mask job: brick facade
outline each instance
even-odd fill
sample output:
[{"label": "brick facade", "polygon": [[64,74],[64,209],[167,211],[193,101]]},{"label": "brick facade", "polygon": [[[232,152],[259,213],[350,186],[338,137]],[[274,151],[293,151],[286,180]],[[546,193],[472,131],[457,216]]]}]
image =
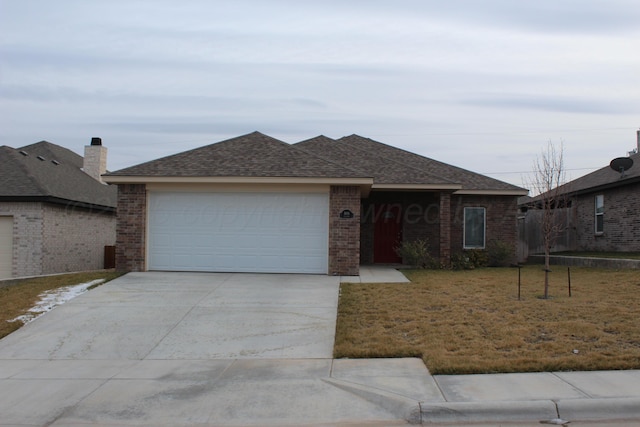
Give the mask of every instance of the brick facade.
[{"label": "brick facade", "polygon": [[486,243],[493,241],[502,241],[513,246],[515,255],[517,236],[517,196],[484,196],[454,195],[447,193],[380,192],[371,194],[369,198],[363,201],[363,210],[361,227],[362,243],[360,260],[362,264],[373,264],[374,240],[375,204],[396,204],[402,207],[402,231],[403,241],[426,240],[429,244],[431,255],[443,265],[449,265],[452,253],[459,253],[463,251],[464,207],[486,207]]},{"label": "brick facade", "polygon": [[[350,276],[359,274],[360,248],[360,188],[356,186],[332,186],[330,190],[329,225],[329,275],[345,275]],[[353,213],[353,218],[341,218],[340,213],[347,209]]]},{"label": "brick facade", "polygon": [[[623,252],[640,251],[640,182],[628,185],[593,193],[579,196],[575,201],[575,222],[577,242],[577,249],[585,251],[618,251]],[[596,236],[595,229],[595,197],[601,193],[604,197],[604,233]]]},{"label": "brick facade", "polygon": [[119,184],[118,190],[117,228],[116,249],[116,269],[119,271],[146,271],[145,254],[146,250],[145,246],[146,238],[146,211],[147,197],[145,184]]},{"label": "brick facade", "polygon": [[439,259],[442,266],[449,266],[451,261],[451,231],[452,227],[451,214],[451,197],[450,193],[441,192],[439,196],[440,201],[439,206],[440,233],[439,244]]},{"label": "brick facade", "polygon": [[0,216],[11,216],[13,220],[12,276],[17,277],[102,269],[104,258],[104,246],[114,245],[116,237],[115,227],[116,223],[115,214],[109,211],[94,211],[69,205],[62,205],[38,202],[2,202],[0,206]]},{"label": "brick facade", "polygon": [[[517,196],[486,196],[452,195],[448,193],[424,192],[384,192],[372,193],[369,198],[361,201],[359,186],[331,186],[329,198],[329,275],[358,275],[360,264],[373,264],[375,205],[381,203],[402,205],[402,227],[403,239],[407,241],[422,239],[429,242],[432,255],[446,265],[450,262],[450,255],[463,251],[463,231],[464,207],[486,207],[486,242],[501,241],[512,245],[515,253],[517,233]],[[146,223],[146,188],[144,184],[120,184],[118,194],[118,214],[116,260],[116,268],[121,271],[144,271],[146,267],[145,259]],[[340,218],[340,212],[348,210],[354,214],[352,218]]]}]

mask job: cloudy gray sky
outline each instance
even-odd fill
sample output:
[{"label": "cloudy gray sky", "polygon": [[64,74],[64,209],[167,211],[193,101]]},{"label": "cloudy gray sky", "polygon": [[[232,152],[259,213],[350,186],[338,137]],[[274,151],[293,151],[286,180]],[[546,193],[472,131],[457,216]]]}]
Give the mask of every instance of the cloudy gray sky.
[{"label": "cloudy gray sky", "polygon": [[548,141],[564,141],[566,166],[571,179],[581,176],[636,147],[636,131],[640,126],[640,3],[636,0],[339,0],[310,1],[296,0],[103,0],[0,0],[0,145],[18,147],[45,139],[81,153],[92,136],[100,136],[109,150],[110,171],[258,130],[290,143],[323,134],[335,138],[355,133],[518,185]]}]

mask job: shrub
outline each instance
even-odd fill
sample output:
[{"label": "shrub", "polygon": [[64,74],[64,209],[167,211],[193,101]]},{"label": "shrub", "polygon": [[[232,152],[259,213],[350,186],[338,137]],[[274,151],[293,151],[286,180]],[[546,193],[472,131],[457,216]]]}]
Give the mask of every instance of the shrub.
[{"label": "shrub", "polygon": [[395,249],[397,254],[402,258],[405,263],[420,268],[435,268],[437,264],[436,260],[430,255],[428,241],[419,239],[420,240],[408,241],[404,241]]},{"label": "shrub", "polygon": [[451,268],[454,270],[469,270],[474,269],[479,267],[483,267],[488,265],[488,256],[486,251],[482,250],[477,250],[466,250],[459,253],[455,253],[451,255]]},{"label": "shrub", "polygon": [[505,267],[510,265],[514,260],[514,254],[513,247],[502,241],[491,241],[487,246],[488,261],[488,265],[494,267]]}]

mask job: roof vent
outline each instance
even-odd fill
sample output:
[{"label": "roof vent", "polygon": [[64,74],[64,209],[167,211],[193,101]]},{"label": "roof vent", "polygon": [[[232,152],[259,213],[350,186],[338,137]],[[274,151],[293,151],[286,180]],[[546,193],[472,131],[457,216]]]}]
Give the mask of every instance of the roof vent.
[{"label": "roof vent", "polygon": [[91,146],[101,146],[102,144],[101,138],[97,137],[92,137],[91,140]]},{"label": "roof vent", "polygon": [[60,165],[60,163],[56,160],[51,160],[51,164],[52,163],[55,165]]},{"label": "roof vent", "polygon": [[22,150],[21,150],[18,152],[24,156],[28,156],[28,153],[26,151]]},{"label": "roof vent", "polygon": [[37,156],[37,160],[38,159],[41,161],[45,161],[46,159],[42,156]]}]

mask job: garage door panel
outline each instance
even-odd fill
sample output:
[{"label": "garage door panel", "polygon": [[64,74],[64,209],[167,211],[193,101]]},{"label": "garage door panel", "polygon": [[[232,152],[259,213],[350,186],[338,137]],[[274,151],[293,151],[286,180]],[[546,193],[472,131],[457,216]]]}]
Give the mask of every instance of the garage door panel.
[{"label": "garage door panel", "polygon": [[159,270],[225,271],[254,272],[299,272],[326,274],[328,262],[328,194],[262,193],[151,193],[149,209],[149,268]]}]

